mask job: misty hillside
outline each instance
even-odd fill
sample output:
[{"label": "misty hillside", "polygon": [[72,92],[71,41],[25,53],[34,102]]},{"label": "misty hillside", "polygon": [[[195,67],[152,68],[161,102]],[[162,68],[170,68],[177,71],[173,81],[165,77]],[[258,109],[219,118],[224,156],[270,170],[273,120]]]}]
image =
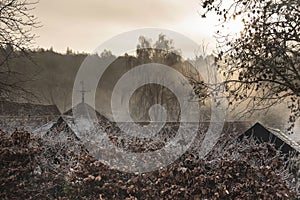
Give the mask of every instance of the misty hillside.
[{"label": "misty hillside", "polygon": [[[44,104],[53,104],[57,105],[61,113],[63,113],[72,107],[72,92],[76,74],[83,61],[88,57],[87,61],[92,63],[95,67],[103,67],[107,64],[107,59],[112,62],[104,73],[99,82],[96,94],[96,109],[102,114],[109,118],[112,116],[111,109],[111,97],[113,89],[120,77],[133,68],[141,64],[142,60],[134,56],[130,56],[126,55],[116,58],[112,55],[97,55],[75,54],[71,53],[67,54],[61,54],[48,50],[39,50],[30,53],[30,59],[19,57],[12,59],[9,64],[11,69],[19,73],[22,86],[23,86],[35,96],[29,100]],[[151,105],[159,103],[165,104],[169,111],[169,120],[175,120],[178,118],[179,110],[177,99],[167,88],[157,85],[150,85],[144,86],[149,89],[145,91],[143,87],[136,91],[130,102],[133,115],[135,120],[149,120],[148,111]],[[201,78],[190,63],[177,57],[173,58],[172,57],[162,61],[156,61],[165,64],[166,64],[186,76],[200,81]],[[90,77],[86,77],[85,86],[88,91],[90,84],[88,81]],[[88,92],[86,96],[87,101],[91,98]],[[167,78],[173,79],[175,84],[176,79],[166,75]],[[138,74],[141,76],[147,76],[147,74]],[[17,80],[15,76],[10,80]],[[147,98],[147,95],[154,98]],[[17,98],[13,101],[20,101]]]}]

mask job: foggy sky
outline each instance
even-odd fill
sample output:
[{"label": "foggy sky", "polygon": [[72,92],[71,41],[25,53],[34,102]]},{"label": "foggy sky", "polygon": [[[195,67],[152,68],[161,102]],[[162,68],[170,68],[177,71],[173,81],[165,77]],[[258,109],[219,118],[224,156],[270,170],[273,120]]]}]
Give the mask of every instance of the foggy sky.
[{"label": "foggy sky", "polygon": [[92,52],[98,45],[114,36],[123,32],[145,27],[166,28],[183,34],[200,44],[204,41],[209,44],[210,51],[216,46],[213,37],[216,27],[217,19],[213,17],[202,19],[199,14],[200,8],[199,0],[188,0],[190,1],[174,0],[170,1],[166,0],[80,0],[40,0],[33,12],[38,18],[43,26],[34,31],[38,36],[35,46],[45,48],[53,47],[55,51],[65,52],[68,46],[76,51]]}]

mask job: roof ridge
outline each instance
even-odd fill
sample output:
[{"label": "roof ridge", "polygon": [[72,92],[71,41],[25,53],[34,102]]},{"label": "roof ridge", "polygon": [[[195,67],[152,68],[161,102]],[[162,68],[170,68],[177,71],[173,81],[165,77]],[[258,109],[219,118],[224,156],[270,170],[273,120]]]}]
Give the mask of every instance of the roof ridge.
[{"label": "roof ridge", "polygon": [[297,151],[300,153],[300,144],[299,144],[291,138],[285,133],[279,129],[272,128],[270,127],[265,127],[269,130],[273,132],[272,133],[277,135],[278,137],[286,142]]}]

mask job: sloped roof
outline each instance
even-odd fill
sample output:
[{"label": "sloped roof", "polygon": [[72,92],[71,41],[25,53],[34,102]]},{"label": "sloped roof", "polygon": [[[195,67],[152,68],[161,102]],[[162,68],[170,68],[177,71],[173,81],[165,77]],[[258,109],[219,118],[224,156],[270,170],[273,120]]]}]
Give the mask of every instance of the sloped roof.
[{"label": "sloped roof", "polygon": [[[87,124],[93,124],[99,126],[105,124],[106,124],[110,121],[102,115],[95,111],[92,107],[85,103],[80,103],[73,108],[69,110],[62,115],[61,115],[56,119],[48,122],[35,128],[32,132],[40,134],[47,136],[62,136],[79,140],[81,137],[80,133],[82,131],[91,130],[87,128],[92,128],[94,127],[90,127],[86,128]],[[78,112],[79,119],[74,119],[73,114],[73,112]],[[93,122],[92,123],[91,119],[95,119],[98,121]],[[96,115],[96,118],[92,118],[90,117],[95,117]]]},{"label": "sloped roof", "polygon": [[64,117],[59,117],[56,123],[54,123],[46,134],[48,136],[59,136],[62,132],[64,136],[69,137],[73,139],[79,140],[77,139],[79,139],[77,135],[72,129],[69,124]]},{"label": "sloped roof", "polygon": [[241,139],[245,137],[249,137],[253,136],[258,142],[270,142],[275,144],[275,148],[286,154],[291,153],[300,153],[300,145],[294,141],[286,134],[277,129],[274,129],[265,127],[259,123],[257,123],[254,125],[243,134],[238,137]]},{"label": "sloped roof", "polygon": [[23,103],[14,102],[6,101],[0,101],[0,116],[14,116],[18,117],[23,116],[51,116],[55,115],[59,116],[60,112],[56,105],[43,105],[39,104]]},{"label": "sloped roof", "polygon": [[266,128],[269,130],[279,138],[284,141],[300,153],[300,145],[290,137],[286,134],[279,130],[280,129]]},{"label": "sloped roof", "polygon": [[298,143],[300,146],[300,123],[299,125],[297,124],[296,124],[293,130],[294,132],[294,133],[290,135],[291,139]]},{"label": "sloped roof", "polygon": [[64,113],[63,115],[68,116],[73,116],[73,113],[76,113],[76,115],[85,118],[90,119],[107,120],[109,120],[102,115],[96,110],[92,107],[86,103],[81,102],[74,107]]},{"label": "sloped roof", "polygon": [[33,130],[32,129],[32,133],[41,135],[45,135],[50,129],[53,125],[57,123],[57,121],[56,121],[52,120],[54,121],[49,121],[49,122],[38,127]]}]

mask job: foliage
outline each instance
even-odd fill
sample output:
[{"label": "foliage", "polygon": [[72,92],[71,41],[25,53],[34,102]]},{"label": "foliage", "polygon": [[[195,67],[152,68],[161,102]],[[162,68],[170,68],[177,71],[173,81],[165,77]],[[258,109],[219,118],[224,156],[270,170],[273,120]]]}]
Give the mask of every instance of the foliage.
[{"label": "foliage", "polygon": [[[17,199],[21,197],[28,199],[32,198],[36,199],[53,197],[57,193],[61,191],[64,180],[59,175],[52,171],[42,171],[41,166],[41,157],[43,149],[42,148],[41,142],[38,138],[34,137],[29,133],[21,131],[16,131],[10,136],[9,134],[1,132],[1,148],[0,152],[1,162],[1,172],[0,170],[1,178],[1,186],[0,193],[1,199]],[[48,161],[49,167],[51,166],[50,162]]]},{"label": "foliage", "polygon": [[201,160],[197,158],[197,154],[191,152],[187,153],[168,167],[144,174],[130,174],[117,171],[92,158],[82,146],[69,138],[63,139],[63,132],[49,137],[40,138],[29,133],[18,130],[11,135],[1,132],[0,148],[1,166],[0,170],[1,184],[0,195],[1,199],[17,199],[21,197],[29,199],[143,199],[259,199],[296,199],[296,193],[285,183],[284,162],[272,145],[267,144],[246,146],[242,144],[227,147],[223,152],[221,159]]},{"label": "foliage", "polygon": [[144,36],[140,36],[139,39],[139,43],[137,46],[136,51],[137,57],[141,63],[146,63],[155,62],[171,66],[175,64],[180,62],[182,58],[179,50],[175,49],[173,42],[173,40],[169,39],[163,34],[159,34],[157,41],[153,44],[152,43],[150,39],[148,39]]},{"label": "foliage", "polygon": [[[192,81],[199,82],[203,79],[193,64],[190,60],[186,60],[182,57],[180,49],[176,49],[173,40],[169,38],[165,35],[161,33],[158,36],[157,40],[153,42],[148,38],[144,36],[140,36],[138,40],[139,42],[136,49],[136,57],[138,61],[137,65],[140,65],[150,63],[156,63],[164,65],[168,67],[176,70],[182,74],[185,78],[189,80],[192,86],[194,86]],[[135,98],[132,98],[131,104],[134,109],[131,111],[137,116],[137,121],[141,120],[148,121],[149,119],[148,112],[151,106],[155,104],[162,105],[167,111],[167,121],[178,121],[180,113],[180,106],[177,98],[170,89],[162,85],[156,84],[147,84],[142,87],[138,88],[135,92]],[[172,81],[175,85],[178,80],[168,74],[165,75],[166,80],[158,80],[164,82]],[[205,88],[197,90],[194,87],[196,95],[200,95],[206,92]],[[148,74],[142,74],[139,76],[143,76],[146,81]],[[154,70],[153,74],[157,73],[161,73],[161,70]],[[199,101],[199,106],[203,106],[203,101]],[[137,107],[136,104],[142,105]]]},{"label": "foliage", "polygon": [[228,93],[231,105],[235,102],[246,102],[247,110],[250,114],[259,110],[267,109],[274,105],[282,102],[286,102],[291,113],[289,121],[293,124],[300,115],[300,53],[300,40],[299,36],[300,30],[300,13],[298,0],[282,0],[278,1],[270,0],[235,0],[230,3],[220,0],[202,0],[202,6],[205,10],[204,17],[208,12],[213,12],[218,15],[225,25],[228,21],[240,18],[245,26],[239,37],[234,38],[224,34],[222,30],[218,31],[218,36],[220,47],[220,51],[218,55],[219,69],[224,73],[226,90]]},{"label": "foliage", "polygon": [[[20,97],[26,98],[24,94],[25,93],[29,94],[29,91],[24,88],[22,83],[29,81],[11,67],[12,63],[11,63],[16,57],[25,56],[29,59],[28,50],[32,42],[35,37],[35,35],[31,32],[33,28],[38,27],[38,23],[36,18],[30,13],[36,3],[25,0],[2,0],[0,3],[0,78],[0,98],[9,98],[18,96]],[[23,94],[21,97],[19,94]]]}]

